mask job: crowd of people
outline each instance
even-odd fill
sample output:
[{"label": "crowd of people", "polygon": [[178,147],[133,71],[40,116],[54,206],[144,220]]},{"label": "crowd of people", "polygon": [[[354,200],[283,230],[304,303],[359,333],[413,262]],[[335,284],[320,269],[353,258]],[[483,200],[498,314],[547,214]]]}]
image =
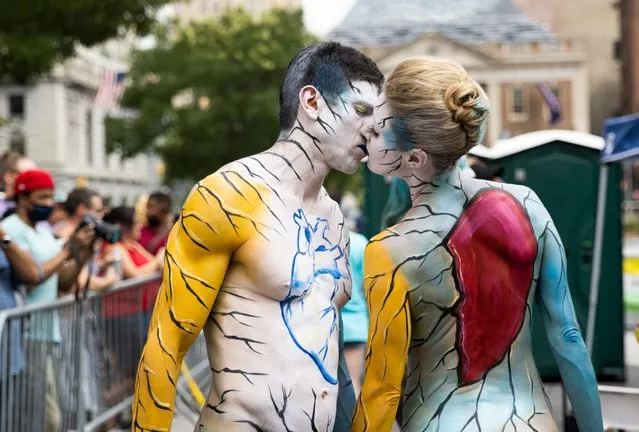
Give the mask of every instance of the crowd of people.
[{"label": "crowd of people", "polygon": [[[6,152],[0,160],[0,181],[2,188],[0,199],[0,310],[15,308],[22,305],[43,304],[71,294],[82,299],[88,292],[105,290],[125,279],[155,275],[163,269],[165,247],[173,221],[170,195],[160,191],[150,194],[138,209],[128,206],[107,207],[100,193],[86,187],[75,188],[63,199],[57,194],[54,180],[50,173],[37,167],[33,161],[15,152]],[[75,316],[71,308],[32,314],[25,318],[9,320],[3,331],[0,349],[0,385],[13,381],[13,388],[19,388],[27,397],[15,398],[10,411],[20,412],[18,398],[27,401],[29,415],[16,415],[16,430],[59,431],[64,418],[75,418],[75,395],[70,387],[76,366],[73,362]],[[131,394],[135,372],[160,282],[156,281],[140,285],[139,289],[117,290],[99,297],[91,305],[92,318],[82,345],[86,388],[80,389],[89,418],[99,412],[99,407],[117,402],[123,391]]]}]

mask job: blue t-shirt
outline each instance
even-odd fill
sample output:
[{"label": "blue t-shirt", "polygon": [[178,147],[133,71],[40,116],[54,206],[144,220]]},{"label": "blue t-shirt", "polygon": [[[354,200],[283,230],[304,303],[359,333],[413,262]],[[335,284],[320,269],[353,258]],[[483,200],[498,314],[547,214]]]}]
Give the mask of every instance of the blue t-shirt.
[{"label": "blue t-shirt", "polygon": [[[20,248],[28,251],[39,265],[49,261],[61,252],[62,247],[50,231],[39,225],[35,229],[23,222],[15,213],[8,217],[0,223],[2,228]],[[25,333],[25,337],[43,341],[61,342],[61,337],[58,313],[54,310],[33,314],[29,324],[29,328]],[[49,302],[56,301],[58,294],[58,274],[54,273],[51,277],[29,291],[26,300],[26,304]]]},{"label": "blue t-shirt", "polygon": [[[12,375],[19,373],[24,367],[24,360],[21,343],[21,328],[19,319],[13,319],[5,323],[4,334],[0,336],[2,342],[0,346],[0,380],[5,380],[7,371]],[[5,254],[0,251],[0,310],[13,308],[17,306],[16,299],[14,293],[14,284],[11,266]],[[8,365],[4,353],[9,351]]]},{"label": "blue t-shirt", "polygon": [[352,287],[351,300],[342,308],[342,315],[344,330],[344,343],[365,343],[367,339],[369,323],[368,311],[363,287],[364,271],[364,251],[369,239],[359,233],[350,231],[350,242],[349,263],[351,268],[352,278]]}]

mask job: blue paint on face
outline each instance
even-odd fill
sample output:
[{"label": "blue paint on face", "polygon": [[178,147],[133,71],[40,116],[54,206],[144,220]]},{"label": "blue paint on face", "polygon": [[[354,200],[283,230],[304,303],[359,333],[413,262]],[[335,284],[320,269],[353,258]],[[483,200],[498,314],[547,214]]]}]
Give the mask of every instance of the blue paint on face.
[{"label": "blue paint on face", "polygon": [[[337,376],[330,373],[324,364],[330,348],[330,341],[337,327],[337,311],[332,302],[338,290],[338,281],[351,278],[347,272],[342,272],[340,268],[347,268],[346,257],[339,244],[333,244],[327,237],[328,223],[326,219],[317,218],[314,224],[309,223],[303,210],[299,208],[292,217],[298,227],[297,250],[292,262],[290,288],[286,298],[280,302],[283,321],[295,345],[312,359],[327,382],[337,385]],[[322,290],[322,281],[316,280],[323,275],[329,276],[333,284],[332,296],[321,309],[311,308],[304,309],[304,301],[314,287]],[[310,325],[314,326],[313,336],[297,334],[297,330]],[[315,298],[319,303],[323,300],[321,292]]]},{"label": "blue paint on face", "polygon": [[331,102],[334,102],[339,96],[348,90],[348,81],[341,68],[337,65],[325,63],[319,66],[313,81],[313,86],[317,88],[320,93]]},{"label": "blue paint on face", "polygon": [[390,130],[391,129],[393,134],[396,145],[396,149],[402,151],[406,151],[410,150],[414,148],[414,142],[413,136],[409,129],[407,122],[401,117],[395,116],[392,121]]}]

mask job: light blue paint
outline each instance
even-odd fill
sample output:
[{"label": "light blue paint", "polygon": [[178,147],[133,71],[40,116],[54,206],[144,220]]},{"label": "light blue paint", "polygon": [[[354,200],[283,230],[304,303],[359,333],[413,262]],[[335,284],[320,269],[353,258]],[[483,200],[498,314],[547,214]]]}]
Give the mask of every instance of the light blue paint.
[{"label": "light blue paint", "polygon": [[[299,209],[293,214],[293,219],[298,227],[297,250],[292,262],[290,288],[286,298],[280,302],[282,317],[285,325],[293,341],[298,348],[309,356],[317,366],[325,380],[332,384],[337,384],[337,378],[327,371],[324,363],[328,354],[330,340],[337,327],[337,311],[332,302],[339,288],[338,281],[349,278],[348,274],[340,272],[340,265],[347,266],[346,257],[341,247],[332,243],[327,237],[328,223],[326,219],[316,218],[314,225],[309,223],[303,210]],[[300,321],[304,319],[304,299],[314,286],[321,284],[316,278],[326,275],[333,279],[333,292],[325,307],[319,311],[317,332],[321,332],[326,334],[318,346],[310,346],[313,341],[304,340],[296,334],[293,321]]]},{"label": "light blue paint", "polygon": [[550,223],[545,231],[542,264],[536,302],[543,318],[551,348],[558,365],[565,388],[572,404],[580,431],[603,431],[601,409],[596,377],[576,319],[573,305],[568,287],[565,253],[554,224]]}]

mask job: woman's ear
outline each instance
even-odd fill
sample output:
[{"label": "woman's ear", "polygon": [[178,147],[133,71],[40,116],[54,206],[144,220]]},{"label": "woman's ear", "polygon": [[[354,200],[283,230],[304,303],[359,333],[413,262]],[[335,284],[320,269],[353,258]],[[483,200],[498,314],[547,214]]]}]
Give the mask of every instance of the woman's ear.
[{"label": "woman's ear", "polygon": [[313,86],[307,85],[300,90],[299,95],[299,106],[301,111],[305,113],[308,118],[315,121],[319,118],[320,110],[320,103],[318,103],[321,98],[321,95],[317,89]]},{"label": "woman's ear", "polygon": [[406,163],[408,167],[412,170],[416,170],[421,168],[425,166],[428,162],[429,158],[427,154],[424,150],[420,149],[414,149],[407,152],[406,159]]}]

